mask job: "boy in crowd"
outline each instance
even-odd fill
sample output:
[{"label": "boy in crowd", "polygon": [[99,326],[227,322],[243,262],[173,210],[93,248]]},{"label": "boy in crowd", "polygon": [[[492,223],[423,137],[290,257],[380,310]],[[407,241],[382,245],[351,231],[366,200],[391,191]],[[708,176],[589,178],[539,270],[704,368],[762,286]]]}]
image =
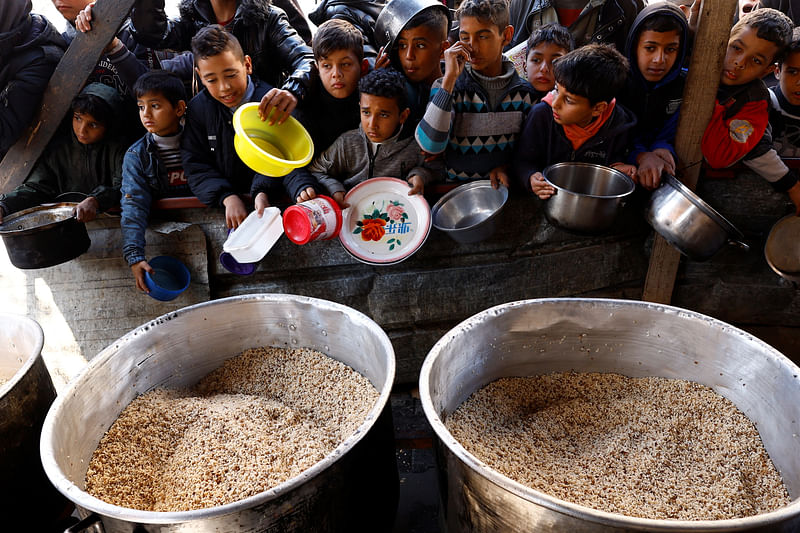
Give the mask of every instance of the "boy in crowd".
[{"label": "boy in crowd", "polygon": [[740,161],[769,182],[775,190],[787,193],[800,212],[800,186],[797,175],[783,163],[772,145],[772,139],[768,123],[770,93],[760,78],[773,71],[775,62],[781,60],[792,35],[792,22],[786,15],[773,9],[764,8],[751,11],[735,24],[731,31],[713,115],[704,133],[701,145],[703,155],[711,168],[726,168]]},{"label": "boy in crowd", "polygon": [[119,205],[122,161],[126,146],[112,134],[112,127],[122,106],[122,99],[115,89],[99,83],[91,83],[72,102],[72,129],[69,134],[56,137],[38,161],[26,181],[8,194],[0,195],[0,223],[3,216],[44,203],[57,201],[57,197],[64,193],[82,193],[88,196],[76,206],[76,217],[80,222],[92,221],[98,213]]},{"label": "boy in crowd", "polygon": [[769,122],[772,128],[772,134],[775,149],[781,157],[800,158],[800,28],[794,28],[792,36],[792,40],[787,49],[785,57],[779,62],[776,74],[779,84],[770,89],[771,104]]},{"label": "boy in crowd", "polygon": [[[325,151],[340,135],[359,126],[360,121],[358,81],[367,72],[368,64],[364,57],[363,36],[357,28],[347,21],[340,19],[331,19],[319,26],[313,40],[313,50],[320,77],[312,85],[309,95],[299,107],[298,117],[312,137],[315,157]],[[306,167],[294,170],[282,180],[284,187],[290,198],[300,202],[314,198],[321,187]],[[259,175],[254,178],[252,190],[254,195],[267,191],[274,186],[275,179]]]},{"label": "boy in crowd", "polygon": [[[248,213],[241,195],[249,193],[255,173],[241,161],[235,151],[232,118],[236,109],[244,103],[260,101],[272,86],[251,76],[252,66],[250,57],[245,55],[237,39],[220,25],[211,25],[200,30],[192,40],[192,49],[197,66],[196,71],[205,89],[191,100],[186,116],[185,128],[181,141],[181,150],[184,170],[192,193],[208,206],[224,206],[227,228],[236,228],[246,217]],[[267,192],[259,192],[255,198],[256,208],[262,209],[269,204]],[[281,184],[279,180],[272,180],[273,186]]]},{"label": "boy in crowd", "polygon": [[689,34],[688,21],[682,11],[673,4],[664,2],[650,5],[640,12],[633,24],[626,47],[631,70],[625,88],[617,100],[636,116],[637,123],[632,133],[633,141],[628,162],[637,166],[637,182],[647,189],[655,189],[660,183],[662,172],[674,174],[676,169],[675,136],[686,76],[683,66]]},{"label": "boy in crowd", "polygon": [[[389,33],[389,38],[376,62],[376,68],[384,68],[392,64],[404,74],[406,79],[406,89],[411,112],[407,123],[409,127],[416,127],[424,114],[429,100],[433,83],[442,76],[441,63],[443,52],[449,47],[448,34],[450,22],[449,9],[437,0],[429,0],[426,5],[410,19],[396,36]],[[409,0],[391,0],[395,2],[406,2]],[[392,28],[391,24],[386,24],[387,31]],[[387,11],[383,16],[390,16],[391,11]]]},{"label": "boy in crowd", "polygon": [[512,63],[503,56],[502,49],[511,40],[514,30],[508,23],[509,15],[507,0],[465,0],[458,11],[460,40],[445,51],[445,75],[434,83],[430,102],[423,118],[416,130],[416,139],[423,150],[431,154],[444,153],[448,181],[490,179],[495,188],[500,183],[508,185],[509,181],[506,168],[522,125],[535,97],[535,92],[532,86],[518,75]]},{"label": "boy in crowd", "polygon": [[0,88],[0,161],[28,126],[37,110],[47,84],[66,47],[66,43],[51,23],[43,16],[31,13],[31,0],[6,0],[0,4]]},{"label": "boy in crowd", "polygon": [[613,48],[605,45],[587,45],[571,52],[556,62],[554,71],[557,88],[533,108],[526,121],[516,150],[514,164],[515,174],[522,185],[542,199],[547,199],[556,192],[544,179],[542,170],[552,164],[567,161],[585,162],[611,166],[633,177],[636,169],[631,165],[625,164],[629,135],[636,122],[634,116],[622,106],[616,104],[615,96],[624,86],[629,66],[627,60]]},{"label": "boy in crowd", "polygon": [[553,62],[571,51],[575,48],[574,38],[564,26],[552,23],[539,27],[533,32],[527,42],[527,49],[525,67],[525,76],[537,93],[536,103],[555,87],[555,78],[553,72]]},{"label": "boy in crowd", "polygon": [[411,135],[402,136],[403,126],[409,115],[402,75],[393,69],[380,69],[371,72],[359,81],[360,94],[361,126],[357,129],[344,133],[308,167],[342,209],[348,206],[344,200],[345,192],[357,184],[371,178],[379,176],[394,177],[407,180],[411,188],[408,194],[423,194],[424,185],[436,178],[436,170],[428,165]]},{"label": "boy in crowd", "polygon": [[175,75],[164,71],[151,71],[139,78],[132,88],[136,96],[141,122],[147,131],[146,135],[129,148],[123,159],[121,194],[123,255],[133,274],[137,288],[148,293],[144,278],[145,271],[154,273],[145,257],[145,231],[147,227],[152,201],[157,198],[190,195],[181,160],[180,143],[182,130],[181,120],[186,110],[186,97],[182,80]]}]

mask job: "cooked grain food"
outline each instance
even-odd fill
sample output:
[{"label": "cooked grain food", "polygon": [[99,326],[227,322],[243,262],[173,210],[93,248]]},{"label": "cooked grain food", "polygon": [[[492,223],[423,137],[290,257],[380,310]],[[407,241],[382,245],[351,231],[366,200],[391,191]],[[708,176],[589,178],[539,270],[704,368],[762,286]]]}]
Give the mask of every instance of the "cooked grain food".
[{"label": "cooked grain food", "polygon": [[380,395],[369,381],[349,367],[319,352],[307,349],[257,348],[247,350],[204,378],[193,389],[156,389],[138,397],[123,411],[102,439],[90,462],[86,477],[86,491],[103,501],[129,508],[152,511],[178,511],[193,510],[231,503],[271,488],[301,473],[328,455],[362,423]]},{"label": "cooked grain food", "polygon": [[764,449],[755,426],[732,403],[709,388],[693,382],[654,377],[632,378],[610,373],[561,373],[523,378],[502,378],[473,393],[445,422],[449,431],[467,450],[491,468],[520,483],[563,500],[604,511],[651,519],[712,520],[744,517],[774,510],[790,502],[786,488]]}]

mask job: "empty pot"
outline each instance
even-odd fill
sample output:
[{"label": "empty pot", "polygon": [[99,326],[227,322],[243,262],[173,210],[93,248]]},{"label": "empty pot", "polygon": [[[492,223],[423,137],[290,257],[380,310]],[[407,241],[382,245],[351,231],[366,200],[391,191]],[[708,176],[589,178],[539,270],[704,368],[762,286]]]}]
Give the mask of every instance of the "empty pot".
[{"label": "empty pot", "polygon": [[495,190],[488,179],[468,183],[460,186],[446,193],[433,207],[431,211],[433,226],[442,231],[456,241],[462,243],[472,243],[484,240],[492,235],[496,229],[497,218],[508,200],[508,190],[504,185]]}]

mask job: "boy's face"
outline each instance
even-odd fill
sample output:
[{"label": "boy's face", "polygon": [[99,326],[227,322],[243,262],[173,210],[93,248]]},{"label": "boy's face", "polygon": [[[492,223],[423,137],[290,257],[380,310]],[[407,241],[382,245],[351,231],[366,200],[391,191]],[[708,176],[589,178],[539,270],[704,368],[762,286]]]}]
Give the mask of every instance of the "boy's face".
[{"label": "boy's face", "polygon": [[784,62],[779,67],[776,73],[776,76],[780,84],[780,90],[789,102],[793,105],[800,105],[800,52],[789,53]]},{"label": "boy's face", "polygon": [[502,72],[502,48],[510,43],[513,33],[513,26],[508,26],[502,31],[490,21],[485,22],[476,17],[468,16],[462,16],[459,21],[460,25],[459,36],[460,41],[465,44],[470,54],[470,62],[474,71],[488,77],[499,76]]},{"label": "boy's face", "polygon": [[359,80],[365,70],[366,63],[360,61],[352,51],[345,49],[332,51],[327,57],[316,59],[322,84],[326,91],[335,98],[342,99],[351,95],[357,88]]},{"label": "boy's face", "polygon": [[90,145],[102,140],[106,132],[106,125],[98,121],[93,115],[76,111],[73,113],[72,126],[74,134],[80,143],[86,145]]},{"label": "boy's face", "polygon": [[417,83],[432,83],[442,75],[440,63],[443,51],[449,46],[448,40],[442,40],[440,32],[433,28],[426,26],[419,26],[414,28],[402,30],[396,41],[396,47],[399,61],[407,78],[411,81]]},{"label": "boy's face", "polygon": [[175,133],[179,130],[180,120],[184,113],[186,108],[186,102],[181,99],[175,107],[162,93],[153,91],[144,94],[137,99],[137,103],[140,119],[143,125],[148,132],[161,136],[167,136]]},{"label": "boy's face", "polygon": [[400,125],[404,123],[411,111],[407,108],[401,111],[398,106],[397,101],[393,98],[379,96],[362,93],[360,97],[361,125],[370,142],[379,143],[384,141],[396,133]]},{"label": "boy's face", "polygon": [[552,103],[553,115],[554,121],[563,126],[574,124],[584,127],[590,124],[594,118],[602,114],[605,110],[607,106],[607,102],[600,102],[593,104],[585,97],[574,94],[569,92],[561,86],[557,84],[557,93]]},{"label": "boy's face", "polygon": [[52,2],[56,8],[67,21],[74,23],[75,20],[80,11],[84,9],[87,5],[94,0],[52,0]]},{"label": "boy's face", "polygon": [[245,55],[243,60],[238,58],[235,53],[230,50],[225,50],[221,53],[207,58],[201,58],[197,60],[196,72],[200,77],[203,84],[213,98],[230,108],[238,106],[241,102],[246,92],[248,81],[248,75],[252,73],[252,64],[249,56]]},{"label": "boy's face", "polygon": [[553,61],[556,59],[565,55],[568,51],[556,44],[551,42],[541,42],[528,52],[526,63],[527,79],[536,90],[542,92],[550,92],[555,86],[555,80],[553,72]]},{"label": "boy's face", "polygon": [[773,63],[775,55],[778,51],[778,47],[774,43],[758,37],[755,29],[748,26],[742,26],[738,32],[730,36],[722,72],[721,85],[732,86],[742,85],[761,78],[773,70]]},{"label": "boy's face", "polygon": [[644,79],[649,82],[657,82],[662,80],[672,69],[677,59],[680,48],[680,34],[677,30],[664,32],[659,32],[647,30],[640,33],[636,49],[637,66]]}]

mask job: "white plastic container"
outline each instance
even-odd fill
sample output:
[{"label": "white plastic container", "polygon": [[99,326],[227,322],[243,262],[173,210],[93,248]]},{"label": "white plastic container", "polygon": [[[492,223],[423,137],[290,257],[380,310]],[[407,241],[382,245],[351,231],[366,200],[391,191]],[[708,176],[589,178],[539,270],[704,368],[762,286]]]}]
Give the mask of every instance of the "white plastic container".
[{"label": "white plastic container", "polygon": [[240,263],[254,263],[260,261],[268,252],[283,233],[283,227],[279,209],[275,207],[269,207],[264,210],[263,215],[259,218],[257,212],[253,210],[237,229],[230,233],[223,246],[223,250],[229,253]]}]

